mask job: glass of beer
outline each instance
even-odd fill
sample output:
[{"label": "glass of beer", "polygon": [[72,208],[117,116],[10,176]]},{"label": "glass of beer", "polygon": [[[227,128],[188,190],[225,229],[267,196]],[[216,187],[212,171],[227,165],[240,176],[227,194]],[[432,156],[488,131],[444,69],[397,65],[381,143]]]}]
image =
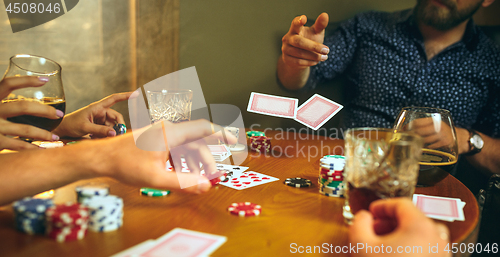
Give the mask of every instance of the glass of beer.
[{"label": "glass of beer", "polygon": [[169,121],[173,123],[177,123],[185,121],[189,121],[191,118],[191,112],[193,93],[191,90],[179,89],[167,89],[169,90],[153,91],[147,91],[146,94],[148,102],[150,118],[152,123],[162,120]]},{"label": "glass of beer", "polygon": [[380,199],[395,197],[412,197],[417,180],[419,166],[418,161],[420,157],[423,143],[421,137],[412,133],[400,132],[396,132],[392,129],[378,128],[355,128],[347,130],[345,138],[345,149],[346,161],[344,178],[345,190],[345,202],[343,210],[343,215],[346,223],[350,224],[354,214],[361,210],[367,210],[373,201]]},{"label": "glass of beer", "polygon": [[432,186],[446,177],[452,170],[455,166],[458,156],[458,149],[456,132],[453,120],[449,111],[444,109],[425,107],[406,107],[401,110],[393,128],[398,131],[411,131],[423,137],[424,143],[422,157],[420,161],[420,165],[418,181],[418,186]]},{"label": "glass of beer", "polygon": [[[57,63],[47,58],[31,55],[21,54],[10,57],[10,63],[4,77],[36,76],[41,77],[47,77],[49,81],[40,87],[28,87],[15,90],[6,98],[1,101],[3,102],[26,101],[34,101],[54,107],[64,113],[66,105],[64,92],[61,77],[61,66]],[[12,122],[27,124],[50,131],[56,128],[61,122],[63,118],[53,119],[28,115],[21,115],[6,119]]]}]

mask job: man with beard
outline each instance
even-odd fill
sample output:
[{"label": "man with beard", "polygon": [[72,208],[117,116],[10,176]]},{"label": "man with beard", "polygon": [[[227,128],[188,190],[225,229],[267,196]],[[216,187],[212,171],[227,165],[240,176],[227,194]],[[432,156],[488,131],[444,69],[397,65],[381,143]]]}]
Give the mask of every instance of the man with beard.
[{"label": "man with beard", "polygon": [[409,106],[435,107],[449,110],[455,123],[459,153],[463,155],[457,167],[466,167],[455,175],[460,179],[475,193],[485,186],[488,178],[492,173],[500,173],[500,139],[500,48],[473,23],[471,17],[481,6],[486,7],[492,4],[494,0],[418,0],[415,8],[394,13],[372,12],[360,14],[340,25],[333,34],[325,38],[325,31],[329,18],[326,13],[322,13],[311,27],[304,26],[307,20],[304,15],[294,18],[289,31],[283,38],[282,54],[278,62],[278,78],[284,87],[291,90],[312,89],[321,82],[332,79],[342,73],[346,75],[350,83],[347,94],[342,124],[344,128],[361,127],[392,127],[401,108]]},{"label": "man with beard", "polygon": [[349,82],[346,92],[348,96],[344,105],[342,124],[344,128],[363,127],[392,127],[401,108],[409,106],[434,107],[449,110],[455,123],[460,157],[453,174],[465,184],[475,194],[484,189],[491,174],[500,172],[500,61],[500,48],[475,25],[471,18],[478,8],[490,6],[495,0],[417,0],[417,5],[412,9],[393,13],[371,12],[360,14],[340,25],[331,36],[324,37],[329,18],[326,13],[321,13],[311,27],[304,26],[307,20],[305,15],[294,18],[288,33],[282,38],[282,54],[278,60],[277,74],[282,86],[291,90],[314,89],[319,83],[330,80],[341,74],[345,74]]}]

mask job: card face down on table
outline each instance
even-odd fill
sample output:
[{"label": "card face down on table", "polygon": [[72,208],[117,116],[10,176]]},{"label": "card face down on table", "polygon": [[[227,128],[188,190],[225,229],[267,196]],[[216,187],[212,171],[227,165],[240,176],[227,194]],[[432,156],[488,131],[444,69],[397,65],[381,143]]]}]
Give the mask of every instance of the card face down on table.
[{"label": "card face down on table", "polygon": [[146,241],[126,250],[116,254],[110,257],[162,257],[166,256],[187,257],[193,257],[208,256],[227,241],[227,237],[205,233],[180,228],[176,228],[155,240],[151,239]]},{"label": "card face down on table", "polygon": [[413,194],[413,200],[414,204],[424,213],[430,218],[442,220],[452,222],[456,220],[459,221],[464,221],[465,219],[463,209],[466,203],[457,198],[452,198],[432,196],[425,195],[419,194]]}]

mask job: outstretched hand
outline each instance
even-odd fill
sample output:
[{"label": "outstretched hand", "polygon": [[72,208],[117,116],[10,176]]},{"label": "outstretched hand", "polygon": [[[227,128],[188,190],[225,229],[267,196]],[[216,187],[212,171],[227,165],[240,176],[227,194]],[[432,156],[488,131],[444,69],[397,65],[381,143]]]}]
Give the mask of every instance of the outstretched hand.
[{"label": "outstretched hand", "polygon": [[325,32],[325,28],[327,27],[329,19],[328,14],[323,13],[318,16],[315,22],[311,27],[306,27],[304,26],[307,21],[307,17],[304,15],[294,18],[288,32],[282,39],[282,58],[284,63],[290,67],[299,68],[305,68],[316,65],[321,61],[324,61],[328,58],[329,48],[323,44]]},{"label": "outstretched hand", "polygon": [[133,92],[126,92],[124,93],[119,93],[111,95],[97,102],[95,102],[87,106],[69,114],[64,117],[61,123],[53,132],[61,137],[69,137],[76,138],[91,134],[96,138],[100,138],[116,136],[116,133],[112,127],[117,123],[125,124],[122,114],[110,108],[114,105],[114,104],[128,99]]}]

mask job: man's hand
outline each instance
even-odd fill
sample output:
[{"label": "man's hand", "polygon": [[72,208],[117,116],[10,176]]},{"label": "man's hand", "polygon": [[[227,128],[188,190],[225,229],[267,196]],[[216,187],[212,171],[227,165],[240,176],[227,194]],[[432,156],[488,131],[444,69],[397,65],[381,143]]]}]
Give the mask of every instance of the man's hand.
[{"label": "man's hand", "polygon": [[329,48],[322,44],[324,39],[325,29],[328,24],[329,18],[327,13],[321,13],[312,27],[305,27],[304,25],[307,21],[307,17],[304,15],[294,18],[288,32],[282,39],[282,58],[284,63],[292,68],[299,69],[304,69],[317,64],[321,61],[324,61],[328,58]]},{"label": "man's hand", "polygon": [[122,101],[127,100],[133,92],[127,92],[125,93],[119,93],[111,95],[97,102],[95,102],[87,106],[69,114],[64,117],[61,123],[53,132],[61,137],[71,137],[76,138],[84,136],[88,134],[93,134],[94,137],[100,138],[116,136],[116,133],[112,127],[117,123],[125,124],[125,122],[122,115],[116,111],[109,108],[116,103]]},{"label": "man's hand", "polygon": [[[373,247],[383,245],[384,253],[380,253],[381,256],[401,256],[397,249],[408,256],[451,256],[451,254],[443,250],[448,242],[449,244],[449,233],[447,227],[441,223],[437,223],[428,218],[417,208],[413,204],[409,199],[403,198],[391,198],[393,199],[380,200],[373,202],[370,206],[370,212],[362,210],[357,213],[349,230],[349,237],[350,243],[355,244],[359,243]],[[370,256],[375,254],[361,250],[352,256]],[[439,254],[433,253],[429,253],[429,245],[434,246],[438,245]],[[416,252],[406,253],[405,249],[407,246]],[[385,251],[390,246],[393,253],[386,253]]]}]

